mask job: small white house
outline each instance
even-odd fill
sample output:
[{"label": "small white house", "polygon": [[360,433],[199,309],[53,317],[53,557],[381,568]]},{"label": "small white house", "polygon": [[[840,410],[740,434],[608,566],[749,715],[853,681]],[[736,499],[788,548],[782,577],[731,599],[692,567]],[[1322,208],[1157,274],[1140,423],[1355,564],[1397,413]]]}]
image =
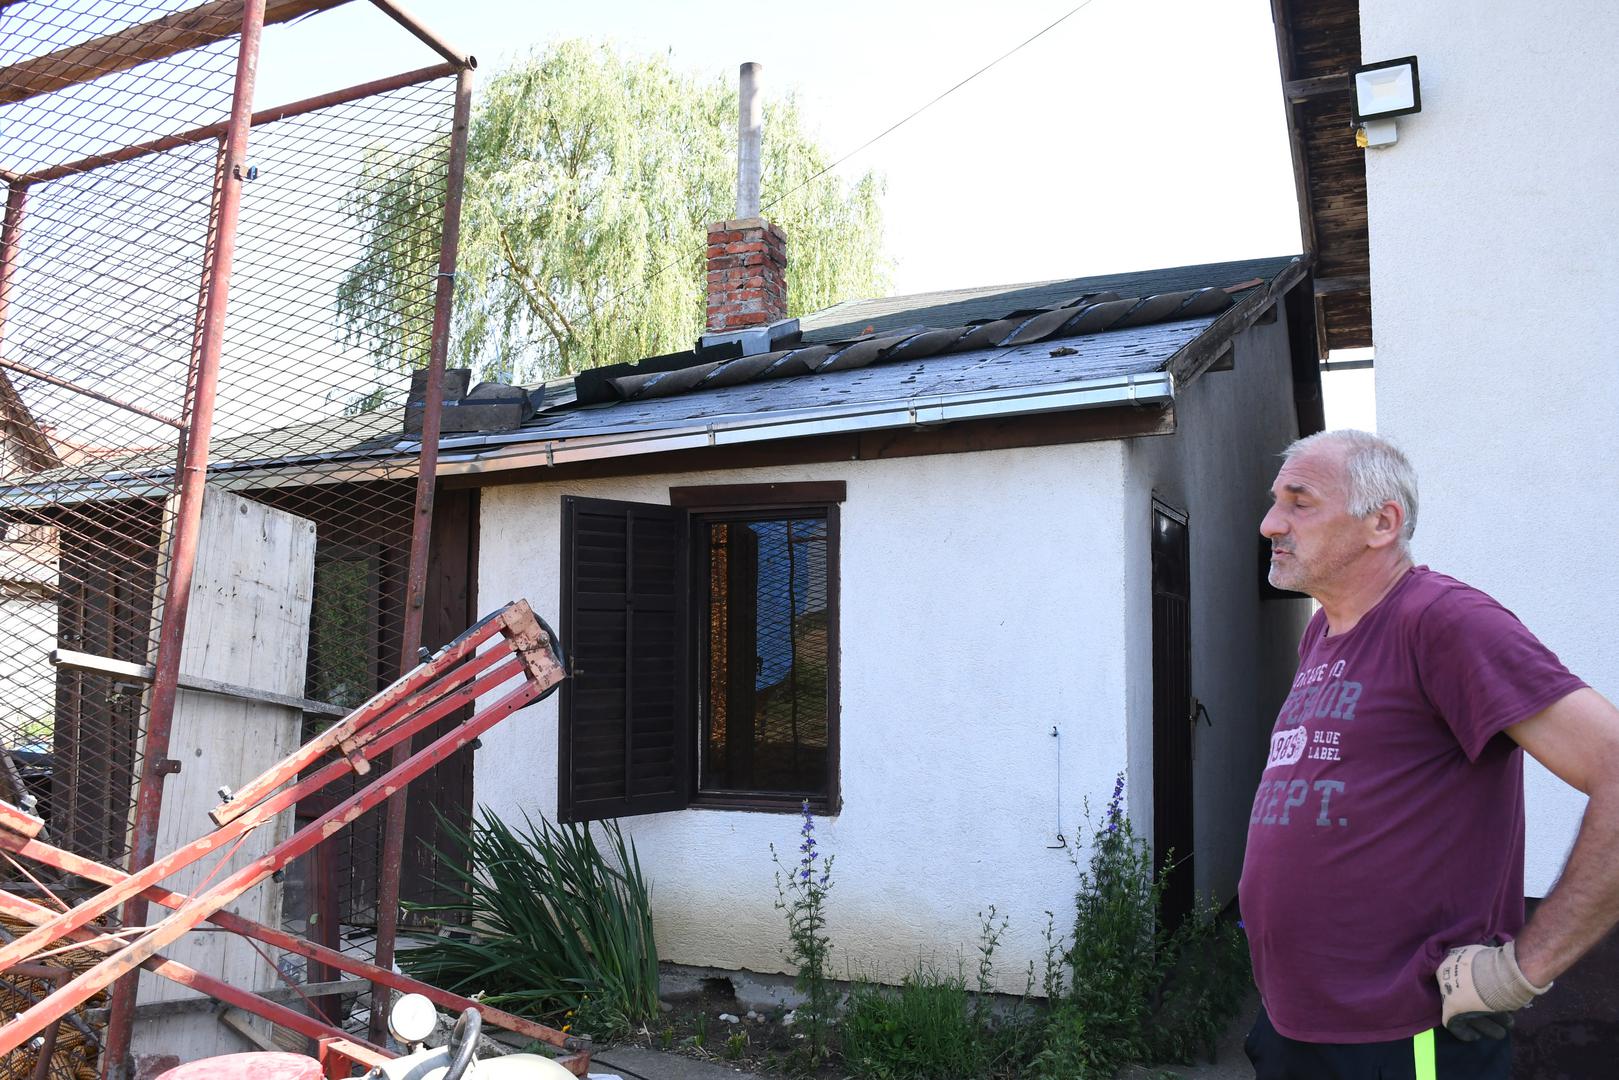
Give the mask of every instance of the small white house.
[{"label": "small white house", "polygon": [[770,848],[796,860],[800,804],[810,802],[823,850],[836,856],[830,932],[850,969],[896,980],[920,958],[951,960],[972,948],[989,904],[1012,921],[997,958],[1003,989],[1019,991],[1051,911],[1060,933],[1070,928],[1086,803],[1098,814],[1122,772],[1132,821],[1180,864],[1172,902],[1234,897],[1251,800],[1271,722],[1292,674],[1306,603],[1265,587],[1257,528],[1280,449],[1321,424],[1308,263],[1296,257],[849,303],[767,328],[709,335],[696,353],[585,375],[516,431],[444,439],[440,484],[478,489],[476,587],[481,608],[520,595],[557,620],[573,673],[562,692],[485,734],[474,765],[475,801],[505,817],[622,818],[651,882],[661,959],[679,964],[767,973],[785,970]]}]

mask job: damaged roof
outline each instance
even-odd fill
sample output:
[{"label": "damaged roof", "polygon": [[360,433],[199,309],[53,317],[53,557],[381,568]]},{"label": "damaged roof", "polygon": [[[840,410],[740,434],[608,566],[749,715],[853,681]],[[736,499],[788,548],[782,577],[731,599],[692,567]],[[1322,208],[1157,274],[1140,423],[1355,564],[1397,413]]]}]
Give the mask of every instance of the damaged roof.
[{"label": "damaged roof", "polygon": [[[599,368],[546,384],[535,415],[514,431],[447,435],[440,439],[445,472],[464,470],[485,457],[541,454],[545,462],[850,430],[1083,408],[1091,405],[1167,403],[1183,379],[1196,375],[1220,347],[1305,274],[1304,256],[1280,257],[847,302],[801,318],[796,332],[767,353],[742,357],[736,344]],[[210,471],[223,480],[238,474],[241,483],[292,465],[364,463],[414,457],[420,445],[403,431],[402,410],[391,409],[224,440],[214,444]],[[172,455],[144,455],[108,464],[108,473],[166,474]],[[27,486],[49,485],[52,473],[40,473]],[[1202,365],[1186,359],[1196,349]]]}]

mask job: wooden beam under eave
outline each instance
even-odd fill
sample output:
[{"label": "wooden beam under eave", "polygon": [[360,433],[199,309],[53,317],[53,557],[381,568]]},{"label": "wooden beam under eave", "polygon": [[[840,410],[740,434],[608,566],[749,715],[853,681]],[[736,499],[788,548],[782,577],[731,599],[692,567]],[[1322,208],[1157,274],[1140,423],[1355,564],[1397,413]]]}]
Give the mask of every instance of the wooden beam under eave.
[{"label": "wooden beam under eave", "polygon": [[1314,293],[1318,296],[1323,296],[1344,293],[1366,292],[1370,289],[1369,274],[1356,274],[1339,276],[1319,277],[1314,280]]},{"label": "wooden beam under eave", "polygon": [[[1291,161],[1293,166],[1302,245],[1306,256],[1315,256],[1320,252],[1314,217],[1307,155],[1299,113],[1290,103],[1285,109]],[[1297,67],[1292,30],[1288,12],[1288,0],[1271,0],[1273,24],[1277,41],[1279,68],[1284,87],[1297,81],[1293,77]]]},{"label": "wooden beam under eave", "polygon": [[1299,103],[1330,95],[1349,92],[1350,88],[1349,75],[1341,73],[1304,79],[1285,81],[1283,87],[1285,96],[1290,103]]},{"label": "wooden beam under eave", "polygon": [[[0,69],[0,105],[12,104],[171,56],[240,34],[245,0],[217,0]],[[334,8],[350,0],[266,0],[265,26],[285,22],[311,13]]]}]

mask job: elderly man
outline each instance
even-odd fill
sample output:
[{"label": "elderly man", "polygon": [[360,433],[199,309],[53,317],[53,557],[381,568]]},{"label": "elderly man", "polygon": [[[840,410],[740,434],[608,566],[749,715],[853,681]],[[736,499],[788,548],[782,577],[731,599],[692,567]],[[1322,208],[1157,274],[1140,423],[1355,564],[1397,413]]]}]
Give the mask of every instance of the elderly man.
[{"label": "elderly man", "polygon": [[[1336,430],[1305,438],[1287,449],[1260,532],[1271,541],[1270,582],[1309,594],[1321,604],[1301,640],[1299,670],[1276,722],[1251,817],[1240,897],[1263,1006],[1246,1046],[1260,1080],[1490,1080],[1510,1075],[1510,1016],[1544,991],[1619,920],[1619,711],[1568,671],[1510,612],[1478,590],[1412,562],[1408,549],[1417,510],[1415,472],[1397,448],[1369,433]],[[1523,750],[1591,798],[1559,882],[1525,926]]]}]

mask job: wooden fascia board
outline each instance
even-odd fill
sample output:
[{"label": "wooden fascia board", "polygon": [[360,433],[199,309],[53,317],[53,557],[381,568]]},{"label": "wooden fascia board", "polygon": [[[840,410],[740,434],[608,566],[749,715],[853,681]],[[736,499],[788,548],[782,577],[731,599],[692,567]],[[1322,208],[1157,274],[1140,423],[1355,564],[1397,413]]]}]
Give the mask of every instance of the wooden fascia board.
[{"label": "wooden fascia board", "polygon": [[1274,277],[1267,288],[1256,289],[1224,313],[1199,335],[1170,357],[1164,368],[1172,376],[1177,392],[1209,369],[1220,357],[1226,346],[1239,334],[1254,324],[1273,304],[1278,303],[1308,274],[1314,262],[1313,256],[1306,254],[1296,259]]},{"label": "wooden fascia board", "polygon": [[[11,104],[171,56],[241,33],[245,0],[217,0],[0,69],[0,105]],[[264,25],[286,22],[310,13],[336,7],[350,0],[267,0]]]},{"label": "wooden fascia board", "polygon": [[1296,102],[1288,93],[1288,86],[1295,84],[1294,41],[1287,9],[1288,0],[1271,0],[1272,11],[1291,159],[1293,166],[1303,249],[1307,255],[1315,255],[1319,249],[1314,218],[1307,156]]},{"label": "wooden fascia board", "polygon": [[1283,83],[1284,95],[1290,104],[1296,104],[1322,97],[1349,92],[1350,84],[1348,73],[1314,77],[1300,80],[1288,80]]}]

